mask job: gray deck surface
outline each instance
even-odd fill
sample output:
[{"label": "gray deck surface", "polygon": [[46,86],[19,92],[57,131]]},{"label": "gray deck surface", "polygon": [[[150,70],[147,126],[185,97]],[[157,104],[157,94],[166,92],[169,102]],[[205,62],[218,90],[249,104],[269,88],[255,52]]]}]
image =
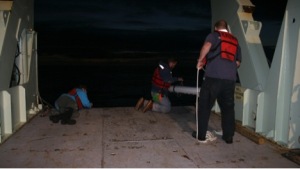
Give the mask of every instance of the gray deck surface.
[{"label": "gray deck surface", "polygon": [[[36,116],[27,123],[0,146],[0,167],[73,167],[104,167],[108,168],[112,167],[149,168],[155,167],[166,168],[180,168],[187,167],[191,168],[214,167],[276,167],[280,168],[287,167],[295,167],[300,168],[297,164],[283,157],[277,149],[272,145],[267,143],[262,145],[258,145],[245,137],[236,132],[233,144],[226,144],[219,136],[216,142],[208,144],[199,144],[191,135],[192,130],[195,129],[195,111],[193,107],[173,107],[172,112],[167,114],[152,112],[143,113],[135,110],[131,107],[120,107],[118,108],[96,108],[81,111],[75,126],[68,125],[54,124],[49,121],[47,117]],[[220,117],[213,113],[210,119],[209,129],[220,129]]]}]

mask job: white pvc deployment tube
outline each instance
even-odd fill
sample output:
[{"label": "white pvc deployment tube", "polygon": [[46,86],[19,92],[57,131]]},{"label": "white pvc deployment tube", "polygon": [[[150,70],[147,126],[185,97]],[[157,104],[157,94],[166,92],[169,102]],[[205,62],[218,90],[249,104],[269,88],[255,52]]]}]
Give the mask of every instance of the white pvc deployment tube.
[{"label": "white pvc deployment tube", "polygon": [[168,89],[170,92],[179,93],[185,94],[198,95],[198,94],[200,91],[201,90],[197,87],[180,86],[170,86],[170,88]]}]

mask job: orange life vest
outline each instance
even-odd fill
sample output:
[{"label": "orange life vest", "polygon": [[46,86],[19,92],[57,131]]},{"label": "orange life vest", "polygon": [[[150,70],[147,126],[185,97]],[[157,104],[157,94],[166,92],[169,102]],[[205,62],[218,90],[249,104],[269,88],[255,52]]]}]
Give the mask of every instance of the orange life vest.
[{"label": "orange life vest", "polygon": [[154,72],[152,79],[152,84],[153,84],[158,87],[162,89],[168,89],[171,85],[170,83],[164,82],[160,75],[160,69],[161,68],[157,67]]},{"label": "orange life vest", "polygon": [[212,51],[216,50],[220,45],[220,53],[219,53],[215,56],[214,56],[207,60],[211,60],[214,59],[219,54],[222,59],[226,59],[232,62],[236,61],[235,60],[235,56],[237,52],[238,44],[238,40],[231,34],[227,32],[220,31],[216,31],[220,36],[220,40],[221,40],[219,44],[213,49],[210,50]]},{"label": "orange life vest", "polygon": [[75,97],[76,102],[78,106],[78,109],[82,109],[83,107],[82,103],[77,93],[76,88],[73,89],[67,93]]},{"label": "orange life vest", "polygon": [[216,31],[219,33],[221,41],[221,58],[229,60],[233,62],[235,61],[235,56],[237,52],[238,44],[238,42],[236,38],[231,34],[227,32]]}]

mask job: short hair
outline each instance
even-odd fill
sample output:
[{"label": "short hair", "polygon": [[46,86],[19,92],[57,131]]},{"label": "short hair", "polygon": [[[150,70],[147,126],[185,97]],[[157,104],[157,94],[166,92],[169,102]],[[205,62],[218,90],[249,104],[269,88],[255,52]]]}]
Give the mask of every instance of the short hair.
[{"label": "short hair", "polygon": [[218,29],[227,29],[228,30],[227,22],[224,20],[220,20],[215,23],[215,27]]},{"label": "short hair", "polygon": [[173,62],[177,63],[178,61],[178,59],[174,57],[170,57],[172,58],[168,58],[168,64],[169,62]]},{"label": "short hair", "polygon": [[84,84],[79,84],[76,88],[84,89],[87,90],[87,86]]}]

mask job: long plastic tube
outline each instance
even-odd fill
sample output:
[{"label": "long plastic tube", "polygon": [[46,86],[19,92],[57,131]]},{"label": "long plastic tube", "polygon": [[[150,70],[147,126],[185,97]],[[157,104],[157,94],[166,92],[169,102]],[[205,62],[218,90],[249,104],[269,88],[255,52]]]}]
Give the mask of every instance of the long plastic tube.
[{"label": "long plastic tube", "polygon": [[179,93],[185,94],[198,95],[198,94],[200,91],[201,90],[197,87],[180,86],[179,86],[170,86],[169,90],[170,92]]}]

